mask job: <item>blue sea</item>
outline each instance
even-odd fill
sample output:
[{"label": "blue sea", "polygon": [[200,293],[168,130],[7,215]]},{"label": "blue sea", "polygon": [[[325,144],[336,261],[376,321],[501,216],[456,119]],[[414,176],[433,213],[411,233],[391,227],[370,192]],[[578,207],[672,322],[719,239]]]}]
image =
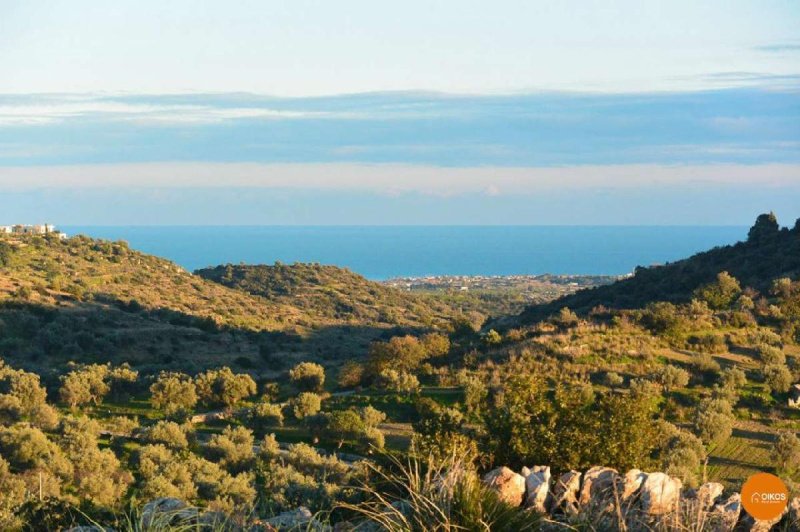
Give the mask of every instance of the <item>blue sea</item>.
[{"label": "blue sea", "polygon": [[673,261],[716,246],[731,244],[746,238],[747,227],[725,226],[63,226],[68,235],[81,234],[112,240],[125,240],[135,249],[170,259],[190,270],[226,263],[271,264],[275,262],[316,262],[346,267],[371,279],[380,280],[401,276],[454,275],[571,274],[627,274],[639,265],[645,266]]}]

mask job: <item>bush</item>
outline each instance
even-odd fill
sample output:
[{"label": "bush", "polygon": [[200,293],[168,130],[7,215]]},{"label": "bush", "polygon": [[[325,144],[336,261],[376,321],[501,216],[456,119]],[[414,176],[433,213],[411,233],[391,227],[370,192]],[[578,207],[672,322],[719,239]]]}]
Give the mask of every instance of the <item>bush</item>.
[{"label": "bush", "polygon": [[380,375],[380,385],[387,390],[408,395],[415,394],[420,391],[420,384],[417,377],[407,372],[402,372],[392,369],[384,369]]},{"label": "bush", "polygon": [[179,415],[185,415],[193,409],[197,403],[198,399],[195,384],[189,376],[182,373],[172,372],[161,372],[155,382],[150,387],[151,399],[151,404],[156,408],[164,411],[166,415],[170,416]]},{"label": "bush", "polygon": [[763,373],[766,384],[773,393],[784,393],[788,391],[792,384],[792,375],[788,368],[784,365],[769,365],[764,368]]},{"label": "bush", "polygon": [[230,368],[224,367],[217,369],[208,370],[195,378],[198,398],[208,406],[222,406],[230,408],[241,400],[257,393],[257,386],[253,379],[247,374],[234,374]]},{"label": "bush", "polygon": [[244,427],[233,427],[227,426],[221,434],[212,435],[205,449],[210,460],[217,462],[231,473],[238,473],[250,469],[255,458],[254,451],[254,440],[252,431]]},{"label": "bush", "polygon": [[782,365],[786,363],[786,357],[784,353],[780,348],[765,344],[760,344],[756,349],[761,360],[765,366],[776,365]]},{"label": "bush", "polygon": [[719,398],[709,398],[703,400],[698,406],[696,411],[694,424],[695,432],[705,443],[718,443],[730,437],[733,429],[733,420],[732,407],[726,400]]},{"label": "bush", "polygon": [[351,388],[361,385],[364,374],[364,369],[363,365],[353,361],[346,361],[340,368],[338,374],[337,383],[340,388]]},{"label": "bush", "polygon": [[710,308],[717,310],[727,309],[731,307],[741,293],[741,287],[737,279],[723,271],[718,274],[716,281],[707,284],[700,287],[695,291],[694,295],[699,299],[706,302]]},{"label": "bush", "polygon": [[184,428],[174,422],[161,420],[147,430],[145,434],[145,441],[154,444],[163,444],[167,447],[174,450],[179,450],[188,448],[189,442]]},{"label": "bush", "polygon": [[284,417],[280,405],[264,402],[260,402],[251,408],[248,413],[251,428],[257,431],[261,432],[268,427],[283,425]]},{"label": "bush", "polygon": [[296,419],[301,420],[314,415],[320,411],[321,407],[321,399],[319,395],[309,392],[304,392],[300,394],[289,403],[292,414]]},{"label": "bush", "polygon": [[778,436],[772,450],[772,459],[776,466],[776,471],[781,475],[790,478],[794,477],[800,470],[800,440],[793,432],[783,431]]},{"label": "bush", "polygon": [[308,362],[304,362],[295,366],[289,373],[291,381],[302,391],[311,392],[320,392],[323,388],[325,380],[325,372],[323,367],[319,364]]},{"label": "bush", "polygon": [[667,393],[677,388],[682,388],[688,385],[689,379],[689,373],[684,369],[668,364],[661,367],[657,373],[656,379]]}]

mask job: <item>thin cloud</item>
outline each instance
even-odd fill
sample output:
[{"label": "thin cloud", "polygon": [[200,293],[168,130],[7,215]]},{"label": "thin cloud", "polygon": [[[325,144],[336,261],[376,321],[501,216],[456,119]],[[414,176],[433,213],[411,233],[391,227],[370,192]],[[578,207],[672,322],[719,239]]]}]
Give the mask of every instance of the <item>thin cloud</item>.
[{"label": "thin cloud", "polygon": [[756,46],[752,48],[755,50],[765,52],[795,52],[800,51],[800,43],[791,42],[787,43],[776,43],[764,45]]},{"label": "thin cloud", "polygon": [[429,166],[390,164],[274,164],[235,163],[148,163],[142,164],[54,166],[50,167],[0,167],[0,190],[11,191],[46,189],[137,188],[226,188],[235,187],[280,189],[359,191],[392,195],[411,193],[439,196],[480,193],[494,196],[501,195],[530,194],[556,190],[603,188],[610,189],[644,189],[661,186],[714,185],[755,185],[765,187],[800,186],[800,164],[733,165],[602,165],[543,168],[482,167],[478,168],[446,168]]}]

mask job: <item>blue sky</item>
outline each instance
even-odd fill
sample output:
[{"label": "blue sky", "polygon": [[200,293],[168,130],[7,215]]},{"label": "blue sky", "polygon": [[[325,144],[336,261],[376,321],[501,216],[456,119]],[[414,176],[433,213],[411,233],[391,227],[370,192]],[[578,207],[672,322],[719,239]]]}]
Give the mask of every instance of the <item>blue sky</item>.
[{"label": "blue sky", "polygon": [[796,2],[514,2],[333,2],[61,2],[0,0],[0,208],[7,221],[39,221],[42,212],[61,224],[324,224],[507,223],[530,224],[748,224],[758,212],[773,209],[787,225],[800,215],[800,8]]}]

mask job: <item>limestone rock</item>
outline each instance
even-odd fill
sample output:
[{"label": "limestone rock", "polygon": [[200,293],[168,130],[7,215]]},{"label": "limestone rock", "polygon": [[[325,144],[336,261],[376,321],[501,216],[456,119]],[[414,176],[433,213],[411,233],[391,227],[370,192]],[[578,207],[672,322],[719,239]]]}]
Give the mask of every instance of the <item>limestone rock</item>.
[{"label": "limestone rock", "polygon": [[141,514],[141,520],[144,528],[151,528],[165,527],[179,523],[184,523],[197,517],[198,513],[197,509],[189,506],[186,502],[176,498],[167,497],[163,497],[150,501],[144,505]]},{"label": "limestone rock", "polygon": [[503,466],[492,470],[483,476],[483,482],[489,487],[497,492],[501,500],[512,506],[520,506],[524,498],[526,485],[524,477],[516,473],[507,467]]},{"label": "limestone rock", "polygon": [[618,490],[621,503],[622,502],[628,502],[636,495],[637,495],[648,475],[639,469],[631,469],[622,477],[618,479],[619,486]]},{"label": "limestone rock", "polygon": [[537,512],[546,514],[551,503],[550,485],[551,473],[549,466],[535,466],[527,471],[530,473],[525,477],[526,493],[525,505]]},{"label": "limestone rock", "polygon": [[301,506],[296,509],[284,512],[263,522],[269,526],[268,530],[293,530],[316,531],[330,531],[330,527],[315,520],[313,515],[307,507]]},{"label": "limestone rock", "polygon": [[581,474],[580,472],[572,470],[561,475],[555,483],[553,493],[553,503],[551,506],[553,511],[562,510],[569,515],[573,515],[577,513],[578,509],[578,493],[580,488]]},{"label": "limestone rock", "polygon": [[714,506],[717,500],[722,494],[724,490],[724,486],[722,484],[715,482],[706,482],[698,488],[696,495],[698,503],[701,509],[705,510]]},{"label": "limestone rock", "polygon": [[737,529],[746,532],[768,532],[772,529],[774,525],[778,524],[786,513],[784,510],[784,513],[773,519],[769,520],[758,520],[749,515],[745,514],[738,524]]},{"label": "limestone rock", "polygon": [[796,529],[800,529],[800,498],[796,497],[789,502],[787,510],[787,524],[792,530]]},{"label": "limestone rock", "polygon": [[733,530],[740,517],[741,511],[741,497],[739,493],[735,493],[729,497],[726,501],[715,505],[709,515],[709,521],[711,521],[711,529],[715,532],[727,532]]},{"label": "limestone rock", "polygon": [[613,499],[614,487],[617,479],[619,475],[617,471],[611,468],[598,466],[590,469],[583,475],[583,485],[581,489],[579,501],[580,505],[585,506],[591,504],[602,504]]},{"label": "limestone rock", "polygon": [[673,511],[677,508],[680,500],[682,484],[681,480],[659,472],[649,474],[643,484],[641,494],[641,499],[642,509],[647,513],[651,515],[659,515]]}]

